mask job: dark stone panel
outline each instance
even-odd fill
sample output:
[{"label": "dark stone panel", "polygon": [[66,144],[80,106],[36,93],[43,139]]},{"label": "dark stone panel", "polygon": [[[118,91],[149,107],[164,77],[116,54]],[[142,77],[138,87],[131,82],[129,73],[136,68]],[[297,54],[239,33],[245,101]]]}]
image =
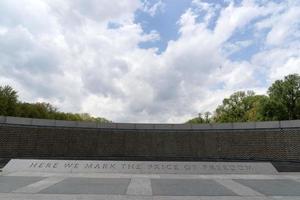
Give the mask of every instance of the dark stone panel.
[{"label": "dark stone panel", "polygon": [[137,131],[138,135],[138,141],[140,142],[139,145],[135,144],[132,145],[136,145],[137,151],[137,156],[141,157],[142,156],[150,156],[148,157],[154,156],[153,151],[153,138],[152,140],[153,135],[149,133],[151,132],[139,130]]},{"label": "dark stone panel", "polygon": [[[298,160],[300,160],[300,154],[299,156],[300,148],[300,139],[299,135],[300,133],[299,129],[291,129],[293,130],[289,130],[287,135],[285,136],[286,140],[285,140],[287,148],[286,147],[286,151],[287,155],[286,154],[287,159],[292,159],[296,157],[298,157]],[[285,133],[284,130],[283,132]]]},{"label": "dark stone panel", "polygon": [[102,155],[106,156],[110,155],[111,152],[110,152],[112,141],[112,135],[113,133],[108,132],[105,132],[97,134],[97,148],[94,153],[96,153],[96,155]]},{"label": "dark stone panel", "polygon": [[[161,137],[154,137],[156,136],[152,134],[154,133],[149,132],[151,133],[148,134],[153,135],[152,138],[152,144],[151,142],[152,146],[151,155],[153,156],[162,155],[162,152],[164,152],[164,148],[166,148],[164,146],[167,141],[165,141],[166,136],[167,138],[168,132],[169,131],[165,131],[165,132],[161,130],[158,130],[160,131],[155,133]],[[174,152],[174,149],[173,150]]]},{"label": "dark stone panel", "polygon": [[[0,158],[6,159],[13,158],[53,158],[96,159],[112,159],[116,158],[120,159],[143,160],[182,160],[197,161],[201,160],[212,161],[236,160],[237,161],[262,161],[285,162],[300,162],[300,128],[272,129],[246,129],[240,130],[236,129],[228,130],[196,130],[192,129],[188,130],[148,129],[135,129],[131,130],[127,129],[105,128],[81,128],[51,127],[12,125],[0,124]],[[284,165],[281,169],[287,169]]]},{"label": "dark stone panel", "polygon": [[[176,148],[178,148],[178,137],[176,137],[176,134],[173,134],[169,132],[165,134],[163,134],[164,136],[165,137],[161,138],[162,142],[162,152],[160,152],[155,155],[158,156],[162,154],[162,153],[166,156],[174,157],[179,156],[177,152],[178,152],[181,150]],[[152,137],[156,137],[155,135]]]},{"label": "dark stone panel", "polygon": [[209,158],[219,158],[219,141],[218,132],[212,131],[211,132],[207,131],[203,133],[204,143],[204,147],[206,151],[206,152],[205,156]]},{"label": "dark stone panel", "polygon": [[[40,128],[35,128],[36,136],[35,142],[33,143],[35,150],[33,155],[36,156],[40,155],[47,156],[51,156],[56,155],[56,152],[54,151],[62,151],[62,147],[58,148],[60,149],[55,149],[54,143],[56,143],[55,139],[57,134],[55,130],[56,129],[44,129],[42,132]],[[67,145],[66,143],[65,145]]]},{"label": "dark stone panel", "polygon": [[111,134],[111,147],[114,147],[112,148],[111,149],[111,155],[117,155],[115,156],[121,155],[125,148],[125,140],[126,136],[123,132],[119,133],[121,132],[116,132]]},{"label": "dark stone panel", "polygon": [[[183,157],[191,157],[191,147],[190,145],[191,135],[187,133],[182,133],[180,134],[176,134],[175,139],[176,137],[176,156]],[[171,132],[170,134],[172,134]]]},{"label": "dark stone panel", "polygon": [[131,133],[127,131],[126,130],[125,139],[125,146],[124,153],[126,154],[135,156],[138,155],[138,151],[136,150],[138,150],[137,146],[140,145],[139,142],[138,138],[138,134],[137,132],[133,132]]},{"label": "dark stone panel", "polygon": [[262,157],[266,156],[265,155],[265,147],[266,149],[265,141],[265,136],[264,132],[258,131],[259,132],[247,131],[234,131],[229,134],[227,134],[219,133],[219,142],[218,140],[219,148],[219,152],[218,154],[223,157],[225,157],[228,155],[232,155],[234,159],[235,158],[250,159]]},{"label": "dark stone panel", "polygon": [[276,169],[277,171],[282,172],[300,172],[300,162],[272,162],[272,164]]}]

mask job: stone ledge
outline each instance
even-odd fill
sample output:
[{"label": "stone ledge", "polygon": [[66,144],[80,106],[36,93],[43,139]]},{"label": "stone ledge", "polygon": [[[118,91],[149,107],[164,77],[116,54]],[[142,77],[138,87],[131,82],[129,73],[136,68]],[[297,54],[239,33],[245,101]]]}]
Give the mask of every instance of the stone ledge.
[{"label": "stone ledge", "polygon": [[118,173],[141,174],[276,174],[278,173],[271,163],[267,162],[182,162],[146,161],[115,161],[103,160],[99,161],[85,160],[40,160],[32,159],[34,160],[20,159],[12,159],[3,169],[4,173],[19,172],[46,172],[69,173]]},{"label": "stone ledge", "polygon": [[[271,127],[271,129],[276,128],[280,128],[280,124],[279,121],[269,121],[265,122],[256,122],[256,127],[257,129],[264,128],[270,129]],[[300,123],[299,126],[300,128]]]},{"label": "stone ledge", "polygon": [[121,123],[107,123],[89,122],[73,121],[59,120],[37,119],[30,118],[12,117],[0,116],[0,124],[28,125],[29,126],[44,126],[63,127],[86,128],[91,128],[114,129],[127,129],[164,130],[223,130],[246,129],[267,129],[290,128],[300,128],[300,120],[280,121],[253,122],[233,123],[207,124],[157,124]]},{"label": "stone ledge", "polygon": [[12,124],[27,125],[32,125],[32,120],[34,119],[30,118],[26,118],[14,117],[6,117],[5,123],[8,124]]},{"label": "stone ledge", "polygon": [[280,121],[280,127],[283,128],[291,128],[300,127],[300,120],[292,120],[290,121]]}]

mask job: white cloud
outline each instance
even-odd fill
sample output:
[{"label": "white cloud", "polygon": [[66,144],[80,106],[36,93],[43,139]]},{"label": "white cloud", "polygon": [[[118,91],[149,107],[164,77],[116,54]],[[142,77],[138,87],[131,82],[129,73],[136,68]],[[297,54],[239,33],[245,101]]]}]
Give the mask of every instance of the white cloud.
[{"label": "white cloud", "polygon": [[267,42],[268,44],[277,45],[281,44],[287,40],[288,39],[293,38],[294,40],[295,33],[299,33],[300,32],[296,29],[300,24],[300,23],[298,19],[300,18],[300,14],[299,9],[300,11],[300,6],[298,7],[294,7],[290,9],[279,17],[278,21],[275,21],[275,24],[273,24],[272,28],[267,37]]},{"label": "white cloud", "polygon": [[[264,3],[259,5],[252,1],[243,1],[240,6],[231,2],[226,8],[200,1],[193,1],[204,14],[204,20],[198,20],[203,13],[191,8],[186,10],[178,20],[179,38],[169,42],[165,51],[158,56],[155,49],[140,49],[139,42],[159,40],[159,34],[154,31],[147,35],[134,17],[135,10],[141,9],[154,15],[162,9],[164,1],[158,1],[154,4],[142,4],[139,0],[119,1],[92,0],[87,2],[82,0],[69,1],[49,0],[1,0],[0,8],[0,84],[10,84],[18,90],[23,101],[45,101],[53,103],[64,111],[81,112],[88,112],[94,115],[105,117],[114,121],[145,122],[183,122],[199,112],[211,111],[227,96],[236,90],[253,89],[263,92],[267,86],[261,84],[260,78],[256,76],[258,72],[271,81],[291,72],[299,72],[299,47],[299,43],[290,43],[287,34],[279,38],[281,43],[285,41],[284,48],[280,45],[275,48],[264,47],[250,60],[234,61],[229,58],[230,53],[238,51],[253,44],[252,40],[242,39],[235,41],[229,41],[235,34],[255,21],[257,33],[265,33],[268,45],[276,36],[276,26],[285,26],[288,31],[296,32],[290,16],[298,16],[297,11],[291,11],[289,4]],[[216,18],[215,27],[209,27],[212,18]],[[110,28],[108,23],[115,23],[119,26]],[[281,19],[277,16],[287,16]]]},{"label": "white cloud", "polygon": [[261,21],[257,23],[257,29],[270,29],[267,35],[266,40],[267,45],[284,45],[287,43],[292,42],[299,38],[299,27],[300,23],[298,19],[300,18],[300,4],[293,1],[287,1],[286,3],[282,3],[278,6],[274,8],[273,3],[268,6],[273,9],[272,16]]},{"label": "white cloud", "polygon": [[288,75],[292,73],[296,73],[300,74],[300,56],[296,57],[289,57],[281,68],[275,68],[273,72],[272,71],[270,76],[273,80],[276,79],[282,79],[282,76],[284,76]]},{"label": "white cloud", "polygon": [[206,25],[209,25],[210,21],[211,23],[212,18],[216,16],[218,11],[222,8],[221,7],[219,4],[213,3],[204,2],[203,0],[193,0],[192,3],[197,9],[195,11],[200,14],[203,12],[205,13],[204,19],[203,20]]},{"label": "white cloud", "polygon": [[276,48],[260,52],[255,55],[252,60],[253,65],[259,66],[260,67],[260,71],[265,74],[265,77],[270,85],[275,80],[281,79],[285,76],[289,74],[296,73],[300,73],[299,61],[300,59],[300,46],[296,47],[278,48]]},{"label": "white cloud", "polygon": [[238,31],[242,29],[245,25],[249,24],[250,22],[258,17],[268,14],[264,12],[264,7],[260,7],[251,1],[248,1],[244,0],[241,6],[235,6],[234,3],[230,3],[229,6],[222,10],[218,19],[216,23],[216,26],[214,31],[215,37],[221,43],[225,42],[227,40],[233,35],[234,31]]},{"label": "white cloud", "polygon": [[154,3],[150,3],[150,1],[146,0],[144,1],[143,10],[143,11],[147,13],[151,16],[153,17],[159,12],[164,12],[165,7],[165,3],[161,0],[158,0]]}]

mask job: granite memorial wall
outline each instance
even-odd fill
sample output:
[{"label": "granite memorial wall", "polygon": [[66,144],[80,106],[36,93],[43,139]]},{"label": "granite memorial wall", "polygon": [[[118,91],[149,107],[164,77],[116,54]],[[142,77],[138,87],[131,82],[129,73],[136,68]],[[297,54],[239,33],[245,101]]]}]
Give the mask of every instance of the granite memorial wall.
[{"label": "granite memorial wall", "polygon": [[203,125],[173,124],[104,124],[35,119],[8,117],[0,117],[0,159],[23,158],[27,158],[36,159],[40,158],[55,159],[87,159],[94,160],[101,159],[130,160],[195,161],[207,160],[217,161],[224,160],[229,161],[233,160],[242,161],[300,162],[300,121],[282,121],[250,123],[207,124]]}]

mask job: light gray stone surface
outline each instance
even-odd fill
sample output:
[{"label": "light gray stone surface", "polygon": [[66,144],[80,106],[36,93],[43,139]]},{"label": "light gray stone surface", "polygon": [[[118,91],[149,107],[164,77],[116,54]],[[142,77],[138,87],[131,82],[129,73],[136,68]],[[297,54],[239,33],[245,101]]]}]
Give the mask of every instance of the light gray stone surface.
[{"label": "light gray stone surface", "polygon": [[37,193],[45,189],[62,181],[66,178],[64,177],[49,177],[42,180],[31,184],[24,187],[18,188],[19,189],[12,191],[15,193]]},{"label": "light gray stone surface", "polygon": [[6,123],[6,117],[2,116],[0,116],[0,123]]},{"label": "light gray stone surface", "polygon": [[136,125],[132,123],[117,123],[116,126],[118,129],[136,129]]},{"label": "light gray stone surface", "polygon": [[157,129],[173,129],[173,124],[154,124],[154,128]]},{"label": "light gray stone surface", "polygon": [[215,179],[216,182],[220,184],[229,189],[235,193],[241,196],[263,196],[262,194],[250,188],[236,182],[232,180],[228,179]]},{"label": "light gray stone surface", "polygon": [[128,195],[143,195],[150,196],[152,195],[152,191],[151,182],[149,178],[131,178],[131,180],[126,193]]},{"label": "light gray stone surface", "polygon": [[0,193],[0,199],[3,200],[59,200],[273,200],[277,199],[286,200],[299,200],[299,198],[295,197],[251,197],[229,196],[207,196],[203,197],[193,196],[156,196],[152,197],[142,196],[133,196],[111,195],[86,195],[88,194],[80,195],[67,195],[41,194],[37,194],[33,195],[29,194],[10,194]]},{"label": "light gray stone surface", "polygon": [[83,128],[97,128],[97,123],[95,122],[77,122],[77,126]]},{"label": "light gray stone surface", "polygon": [[236,194],[230,190],[226,189],[225,187],[212,180],[200,180],[174,179],[152,179],[151,182],[153,195],[158,196],[234,196],[238,195]]},{"label": "light gray stone surface", "polygon": [[192,125],[190,124],[174,124],[173,127],[173,129],[178,130],[188,130],[192,129]]},{"label": "light gray stone surface", "polygon": [[246,122],[244,123],[233,123],[233,129],[255,129],[256,127],[256,123],[254,122]]},{"label": "light gray stone surface", "polygon": [[154,124],[136,124],[136,129],[148,129],[146,130],[150,129],[154,129]]},{"label": "light gray stone surface", "polygon": [[65,160],[32,160],[12,159],[3,169],[3,173],[8,173],[20,171],[45,172],[72,173],[127,173],[150,174],[276,174],[277,172],[275,168],[270,163],[230,162],[169,162],[147,161],[87,161]]},{"label": "light gray stone surface", "polygon": [[97,128],[117,128],[117,124],[115,123],[98,123],[97,126]]},{"label": "light gray stone surface", "polygon": [[256,122],[256,128],[280,128],[280,124],[279,121],[270,121],[266,122]]},{"label": "light gray stone surface", "polygon": [[0,116],[0,123],[13,124],[27,125],[46,126],[69,127],[97,128],[109,128],[132,129],[159,129],[182,130],[195,130],[218,129],[223,130],[238,129],[253,129],[257,128],[261,129],[278,128],[291,128],[300,127],[300,120],[280,121],[255,122],[239,123],[232,123],[210,124],[147,124],[125,123],[108,123],[86,122],[70,121],[58,120],[54,120],[34,119],[30,118],[10,117]]},{"label": "light gray stone surface", "polygon": [[54,126],[56,125],[55,120],[38,119],[37,119],[32,119],[31,125],[38,126]]},{"label": "light gray stone surface", "polygon": [[70,121],[60,120],[56,120],[55,123],[56,126],[61,127],[77,127],[77,123],[79,122],[75,121]]},{"label": "light gray stone surface", "polygon": [[130,181],[130,179],[126,179],[116,178],[112,179],[80,178],[70,178],[62,181],[48,188],[41,191],[40,192],[40,193],[49,194],[112,194],[125,195]]},{"label": "light gray stone surface", "polygon": [[240,179],[238,180],[234,180],[257,191],[267,196],[300,196],[300,183],[292,180],[244,180]]},{"label": "light gray stone surface", "polygon": [[[162,174],[158,175],[150,174],[116,174],[104,173],[100,174],[80,173],[55,173],[17,172],[0,176],[0,200],[61,200],[146,200],[244,200],[272,200],[276,199],[289,200],[299,200],[300,198],[298,185],[299,183],[293,180],[300,180],[300,173],[287,173],[272,175],[265,175],[261,174],[251,175],[230,175],[226,174],[200,175],[170,174]],[[247,182],[246,184],[240,182],[242,181]],[[253,184],[249,186],[249,181]]]},{"label": "light gray stone surface", "polygon": [[23,187],[29,184],[31,184],[37,181],[39,181],[43,179],[42,177],[22,177],[4,176],[0,176],[0,193],[6,193],[11,192],[21,187]]},{"label": "light gray stone surface", "polygon": [[213,125],[211,124],[192,124],[192,129],[195,130],[201,130],[212,129]]},{"label": "light gray stone surface", "polygon": [[290,120],[288,121],[280,121],[280,124],[281,128],[296,128],[300,127],[300,120]]},{"label": "light gray stone surface", "polygon": [[31,125],[32,121],[32,120],[31,118],[27,118],[11,117],[6,117],[6,123],[10,124],[14,124],[27,125]]},{"label": "light gray stone surface", "polygon": [[212,129],[219,129],[223,130],[228,129],[233,129],[233,123],[222,123],[218,124],[212,124]]}]

